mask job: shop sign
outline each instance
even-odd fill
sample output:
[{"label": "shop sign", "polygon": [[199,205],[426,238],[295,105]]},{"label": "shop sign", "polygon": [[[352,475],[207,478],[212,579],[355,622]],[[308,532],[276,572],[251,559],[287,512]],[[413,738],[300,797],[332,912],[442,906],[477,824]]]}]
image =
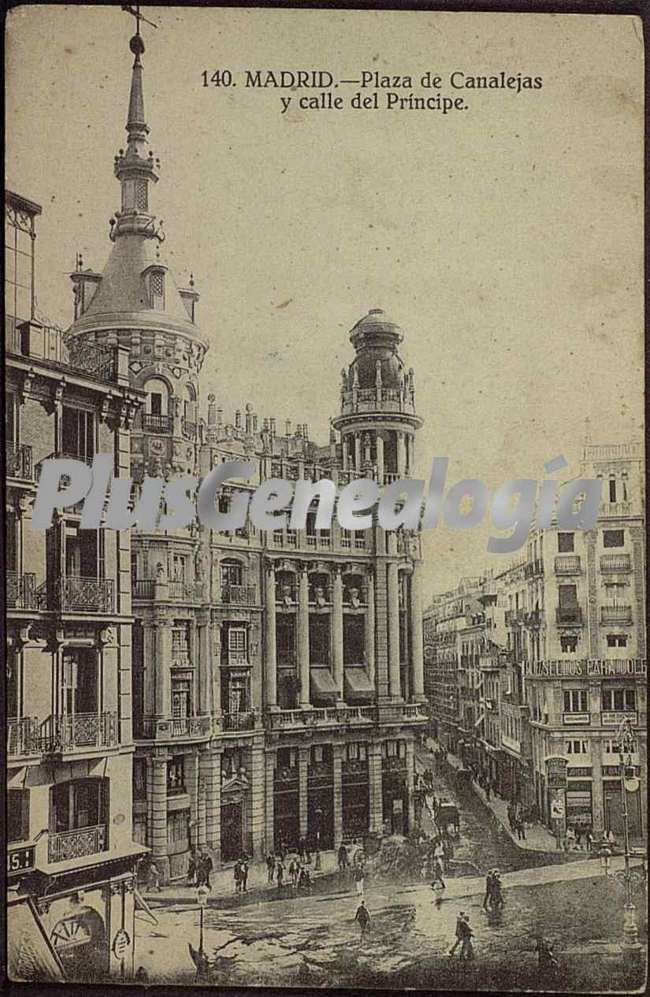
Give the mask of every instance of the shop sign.
[{"label": "shop sign", "polygon": [[622,677],[647,676],[647,663],[645,659],[620,658],[622,659],[561,659],[536,661],[526,663],[525,670],[526,674],[532,677],[541,678],[607,677],[624,676]]},{"label": "shop sign", "polygon": [[7,869],[8,875],[13,875],[19,873],[23,873],[34,870],[35,864],[35,846],[32,845],[10,850],[7,855]]},{"label": "shop sign", "polygon": [[551,756],[546,758],[547,778],[547,784],[550,789],[565,789],[567,785],[567,761],[564,757],[558,756]]},{"label": "shop sign", "polygon": [[558,796],[551,801],[551,817],[554,819],[563,819],[565,815],[565,806],[564,799],[560,796]]},{"label": "shop sign", "polygon": [[603,726],[614,726],[618,727],[627,720],[633,725],[637,725],[637,716],[636,712],[626,711],[617,712],[610,711],[602,713],[602,722]]}]

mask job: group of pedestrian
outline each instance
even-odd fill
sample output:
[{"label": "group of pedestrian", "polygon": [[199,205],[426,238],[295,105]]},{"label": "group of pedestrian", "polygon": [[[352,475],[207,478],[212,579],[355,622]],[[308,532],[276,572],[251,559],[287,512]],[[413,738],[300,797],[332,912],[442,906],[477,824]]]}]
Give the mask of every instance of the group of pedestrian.
[{"label": "group of pedestrian", "polygon": [[307,845],[301,841],[297,851],[289,853],[280,850],[277,855],[273,852],[269,852],[266,857],[267,875],[267,881],[270,885],[275,881],[280,890],[285,884],[285,872],[288,876],[288,881],[293,889],[309,889],[311,885],[311,875],[308,865],[311,861],[311,852]]},{"label": "group of pedestrian", "polygon": [[461,911],[457,916],[455,934],[455,941],[448,954],[453,957],[460,946],[459,960],[473,960],[474,954],[472,939],[474,934],[469,921],[469,917],[466,913]]},{"label": "group of pedestrian", "polygon": [[242,856],[235,864],[233,868],[233,876],[235,891],[235,893],[239,894],[247,892],[247,885],[249,869],[248,861],[246,856]]},{"label": "group of pedestrian", "polygon": [[505,901],[503,897],[501,880],[499,870],[495,868],[488,871],[486,878],[486,887],[485,894],[482,906],[484,911],[491,910],[501,910],[505,905]]},{"label": "group of pedestrian", "polygon": [[188,885],[205,886],[211,890],[210,876],[213,869],[213,862],[206,848],[202,848],[200,852],[196,849],[192,849],[188,867]]}]

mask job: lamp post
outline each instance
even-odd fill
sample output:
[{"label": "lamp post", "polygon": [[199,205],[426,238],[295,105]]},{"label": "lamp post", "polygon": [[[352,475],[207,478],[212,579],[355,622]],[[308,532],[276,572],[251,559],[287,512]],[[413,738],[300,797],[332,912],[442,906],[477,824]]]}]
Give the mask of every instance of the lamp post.
[{"label": "lamp post", "polygon": [[200,926],[199,953],[203,958],[204,954],[204,910],[208,900],[209,891],[206,885],[200,885],[196,890],[197,901],[200,911]]},{"label": "lamp post", "polygon": [[[631,756],[634,745],[634,733],[629,719],[625,718],[621,724],[618,733],[618,743],[620,758],[620,777],[623,821],[624,827],[624,858],[625,864],[624,879],[626,894],[626,901],[624,906],[623,927],[623,939],[622,946],[627,950],[637,950],[641,948],[638,938],[638,929],[636,921],[636,909],[632,899],[632,884],[630,864],[629,819],[627,801],[626,768],[630,768]],[[638,783],[632,770],[631,778],[636,784],[632,791],[638,791]]]}]

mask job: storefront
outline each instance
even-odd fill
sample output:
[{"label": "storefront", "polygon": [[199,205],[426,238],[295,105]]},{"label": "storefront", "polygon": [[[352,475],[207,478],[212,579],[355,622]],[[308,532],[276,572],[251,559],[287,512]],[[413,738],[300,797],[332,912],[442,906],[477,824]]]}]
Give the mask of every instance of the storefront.
[{"label": "storefront", "polygon": [[365,744],[347,744],[346,749],[346,756],[342,763],[342,829],[344,838],[353,838],[363,836],[369,831],[369,773],[367,755],[367,748]]},{"label": "storefront", "polygon": [[333,806],[334,781],[333,776],[332,750],[331,745],[313,745],[311,751],[308,773],[307,825],[307,838],[311,847],[317,850],[330,849],[334,847]]},{"label": "storefront", "polygon": [[406,758],[406,745],[404,741],[388,741],[383,743],[382,774],[383,820],[385,834],[402,835],[408,833],[408,804],[409,800],[408,787],[408,774]]},{"label": "storefront", "polygon": [[[605,831],[612,830],[616,836],[622,836],[624,832],[622,789],[619,775],[615,778],[603,778],[603,808]],[[634,793],[625,791],[627,807],[629,834],[631,838],[642,837],[641,795],[641,790],[637,789]],[[602,768],[604,773],[609,769],[613,769],[617,767],[611,766]]]},{"label": "storefront", "polygon": [[300,839],[299,799],[299,774],[297,764],[283,764],[278,750],[278,763],[274,776],[274,847],[276,851],[283,847],[297,847]]}]

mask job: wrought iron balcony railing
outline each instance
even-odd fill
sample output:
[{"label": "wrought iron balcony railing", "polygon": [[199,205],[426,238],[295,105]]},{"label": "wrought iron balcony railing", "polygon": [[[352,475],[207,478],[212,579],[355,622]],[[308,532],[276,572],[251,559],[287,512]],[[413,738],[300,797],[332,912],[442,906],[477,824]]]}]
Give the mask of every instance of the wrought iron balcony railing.
[{"label": "wrought iron balcony railing", "polygon": [[158,740],[191,739],[210,736],[212,726],[210,715],[170,718],[155,718],[147,717],[134,721],[135,736],[140,738]]},{"label": "wrought iron balcony railing", "polygon": [[132,583],[132,599],[150,600],[154,598],[155,582],[153,579],[134,579]]},{"label": "wrought iron balcony railing", "polygon": [[173,429],[173,417],[169,415],[156,415],[149,413],[143,413],[142,418],[142,427],[145,432],[157,433],[164,434],[171,433]]},{"label": "wrought iron balcony railing", "polygon": [[106,851],[108,847],[108,829],[106,823],[57,833],[50,833],[48,843],[48,854],[49,862],[53,863],[66,861]]},{"label": "wrought iron balcony railing", "polygon": [[16,758],[41,754],[40,726],[37,718],[18,718],[7,720],[7,758]]},{"label": "wrought iron balcony railing", "polygon": [[256,716],[254,711],[245,711],[241,712],[225,712],[222,716],[223,731],[242,731],[254,729]]},{"label": "wrought iron balcony railing", "polygon": [[6,442],[6,470],[7,478],[28,481],[34,481],[34,470],[32,456],[32,449],[29,445]]},{"label": "wrought iron balcony railing", "polygon": [[8,609],[33,609],[38,608],[38,602],[36,591],[35,575],[31,573],[21,575],[14,572],[7,572],[6,600]]},{"label": "wrought iron balcony railing", "polygon": [[631,606],[601,606],[601,622],[604,624],[623,624],[621,625],[631,624],[632,620],[632,610]]},{"label": "wrought iron balcony railing", "polygon": [[46,719],[40,727],[41,748],[44,753],[55,754],[64,754],[78,750],[99,749],[117,746],[119,741],[117,716],[113,711],[103,713],[89,713],[69,715],[52,715]]},{"label": "wrought iron balcony railing", "polygon": [[625,553],[623,554],[610,554],[602,555],[600,559],[601,573],[608,573],[629,572],[631,569],[631,559],[629,554]]},{"label": "wrought iron balcony railing", "polygon": [[564,554],[555,557],[555,573],[559,575],[575,575],[581,573],[581,563],[579,555]]},{"label": "wrought iron balcony railing", "polygon": [[578,625],[582,623],[582,611],[580,607],[574,606],[568,607],[558,607],[556,613],[556,620],[558,624],[571,625]]},{"label": "wrought iron balcony railing", "polygon": [[226,604],[251,605],[256,603],[256,590],[254,585],[246,585],[224,584],[221,590],[222,602]]},{"label": "wrought iron balcony railing", "polygon": [[111,613],[114,609],[115,584],[113,579],[75,576],[70,576],[57,579],[53,591],[56,607],[61,610],[83,613]]}]

